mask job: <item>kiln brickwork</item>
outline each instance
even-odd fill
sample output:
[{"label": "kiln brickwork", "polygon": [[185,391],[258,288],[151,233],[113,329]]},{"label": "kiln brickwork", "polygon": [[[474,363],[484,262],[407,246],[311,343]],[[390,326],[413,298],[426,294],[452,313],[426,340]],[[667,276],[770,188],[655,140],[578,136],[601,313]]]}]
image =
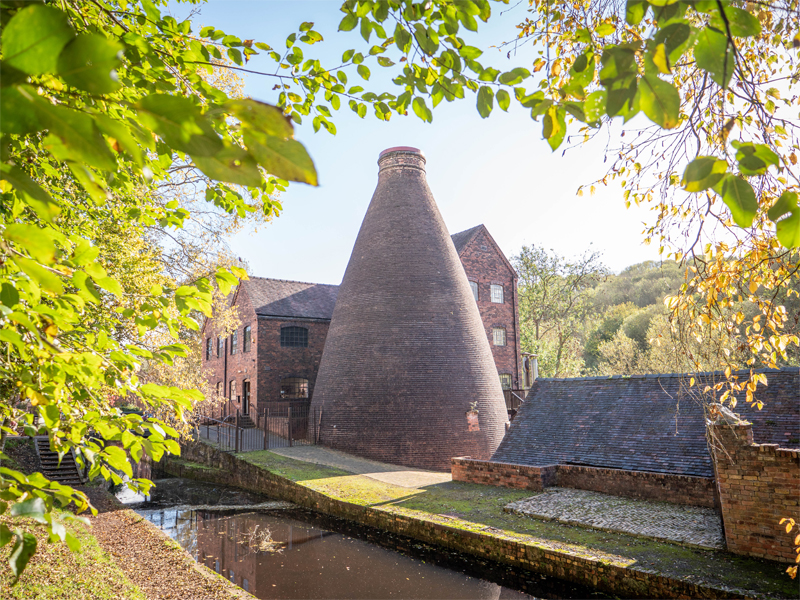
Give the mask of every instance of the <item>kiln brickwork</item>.
[{"label": "kiln brickwork", "polygon": [[[521,388],[520,369],[520,343],[518,329],[517,286],[517,276],[514,269],[484,225],[479,225],[473,228],[453,235],[452,238],[468,279],[477,286],[477,303],[499,376],[508,375],[507,382],[516,389]],[[504,344],[497,345],[493,335],[496,328],[504,330]],[[492,296],[492,286],[499,286],[502,290],[502,301],[498,302]]]},{"label": "kiln brickwork", "polygon": [[[381,154],[378,183],[355,244],[336,302],[311,406],[321,411],[320,440],[324,445],[377,460],[432,469],[449,470],[451,456],[465,454],[487,459],[502,439],[507,421],[505,403],[483,324],[464,270],[425,179],[425,159],[417,150],[398,150]],[[478,409],[479,429],[470,429],[466,414],[474,406]]]},{"label": "kiln brickwork", "polygon": [[753,444],[753,426],[748,422],[728,423],[721,416],[711,427],[715,441],[713,445],[721,508],[728,550],[739,554],[794,563],[796,555],[792,541],[797,531],[788,534],[779,522],[783,518],[793,518],[800,523],[800,508],[797,503],[800,492],[800,451],[793,449],[780,449],[777,444]]}]

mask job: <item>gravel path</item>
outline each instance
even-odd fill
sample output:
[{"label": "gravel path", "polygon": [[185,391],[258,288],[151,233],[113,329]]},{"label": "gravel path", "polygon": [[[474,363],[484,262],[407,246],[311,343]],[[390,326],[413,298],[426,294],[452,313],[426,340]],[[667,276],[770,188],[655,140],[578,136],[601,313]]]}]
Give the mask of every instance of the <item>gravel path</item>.
[{"label": "gravel path", "polygon": [[452,481],[451,473],[435,472],[394,465],[357,457],[353,455],[320,446],[295,446],[283,448],[273,448],[269,451],[285,457],[312,463],[338,468],[354,474],[363,475],[382,482],[408,488],[417,488]]},{"label": "gravel path", "polygon": [[704,548],[724,549],[724,541],[720,518],[715,509],[617,497],[591,491],[561,488],[548,488],[544,493],[506,505],[505,511],[541,519],[554,520],[567,524],[623,533]]},{"label": "gravel path", "polygon": [[194,559],[154,525],[131,510],[127,509],[102,489],[96,488],[83,488],[99,512],[96,517],[91,517],[93,534],[103,549],[111,555],[133,583],[143,591],[149,600],[254,600],[252,596],[199,564]]}]

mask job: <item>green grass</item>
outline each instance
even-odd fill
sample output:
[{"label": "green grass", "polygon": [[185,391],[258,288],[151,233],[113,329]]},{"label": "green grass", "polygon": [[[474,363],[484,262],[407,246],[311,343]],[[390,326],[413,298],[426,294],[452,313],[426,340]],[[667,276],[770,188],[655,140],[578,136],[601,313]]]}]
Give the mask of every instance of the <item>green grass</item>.
[{"label": "green grass", "polygon": [[79,523],[71,523],[67,526],[81,541],[81,551],[73,553],[62,543],[47,544],[46,528],[28,519],[9,522],[8,518],[0,518],[0,522],[4,522],[12,529],[18,527],[37,536],[38,543],[36,552],[16,585],[9,587],[13,578],[7,564],[12,544],[0,549],[0,599],[47,600],[107,600],[123,598],[127,600],[147,600],[141,590],[135,586],[107,553],[100,546],[88,527]]},{"label": "green grass", "polygon": [[636,537],[540,520],[504,512],[503,507],[511,502],[532,496],[534,492],[456,482],[448,482],[415,489],[396,486],[334,468],[291,459],[266,451],[239,454],[240,458],[283,477],[331,497],[363,506],[370,506],[444,523],[452,527],[475,531],[498,530],[498,534],[521,538],[530,543],[588,557],[605,562],[653,571],[673,578],[711,585],[753,591],[755,595],[790,598],[798,598],[798,585],[785,574],[785,565],[743,557],[719,551],[703,550]]}]

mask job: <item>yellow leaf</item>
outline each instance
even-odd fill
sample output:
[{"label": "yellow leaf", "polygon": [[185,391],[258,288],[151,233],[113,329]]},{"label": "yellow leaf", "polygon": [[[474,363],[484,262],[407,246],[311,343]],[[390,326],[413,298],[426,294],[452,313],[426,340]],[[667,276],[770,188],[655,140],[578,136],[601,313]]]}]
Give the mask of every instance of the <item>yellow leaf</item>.
[{"label": "yellow leaf", "polygon": [[669,74],[671,71],[664,43],[657,46],[653,56],[653,62],[662,74]]},{"label": "yellow leaf", "polygon": [[790,533],[792,529],[792,525],[791,523],[787,523],[786,528],[785,526],[786,533]]},{"label": "yellow leaf", "polygon": [[752,294],[755,294],[758,288],[758,284],[754,281],[751,280],[750,284],[749,285],[749,289]]}]

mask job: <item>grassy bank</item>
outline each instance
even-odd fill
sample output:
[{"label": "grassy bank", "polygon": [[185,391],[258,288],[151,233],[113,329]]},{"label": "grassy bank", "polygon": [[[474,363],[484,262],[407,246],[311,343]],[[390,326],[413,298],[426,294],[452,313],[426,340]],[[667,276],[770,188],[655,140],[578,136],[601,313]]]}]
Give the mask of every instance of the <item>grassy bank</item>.
[{"label": "grassy bank", "polygon": [[267,451],[240,453],[239,458],[328,496],[363,506],[373,506],[403,514],[418,515],[455,527],[473,531],[496,531],[503,535],[522,536],[527,540],[551,548],[556,547],[584,556],[590,556],[604,562],[643,569],[670,577],[717,587],[747,590],[764,597],[796,598],[798,593],[797,583],[784,574],[785,565],[738,556],[726,552],[697,549],[625,535],[560,524],[554,521],[543,521],[503,512],[503,507],[510,502],[532,496],[531,492],[456,482],[449,482],[417,488],[399,487],[338,469],[286,458]]}]

